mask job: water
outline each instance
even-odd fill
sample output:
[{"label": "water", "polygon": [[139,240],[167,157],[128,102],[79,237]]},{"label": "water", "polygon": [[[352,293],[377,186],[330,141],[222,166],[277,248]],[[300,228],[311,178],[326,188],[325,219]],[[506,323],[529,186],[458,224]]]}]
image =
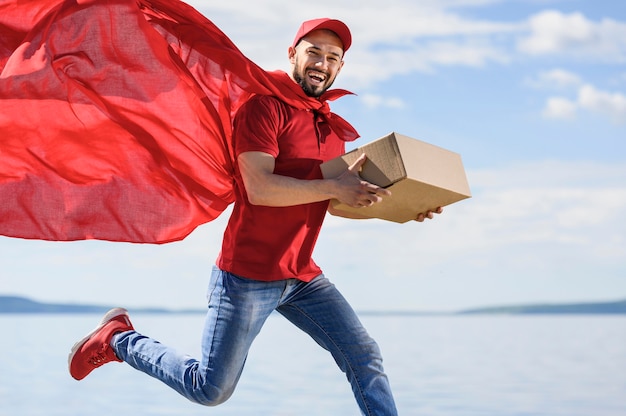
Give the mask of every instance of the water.
[{"label": "water", "polygon": [[[626,317],[616,316],[362,316],[363,322],[380,344],[401,415],[495,416],[626,416]],[[158,382],[122,364],[108,364],[79,383],[67,374],[67,353],[74,341],[93,328],[101,317],[94,315],[0,315],[1,346],[0,363],[0,415],[5,416],[95,416],[117,414],[137,415],[298,416],[359,416],[348,384],[329,356],[313,342],[279,316],[272,316],[253,347],[239,387],[229,402],[216,408],[206,408],[190,403]],[[191,314],[179,316],[133,315],[133,322],[139,330],[192,355],[198,355],[203,316]]]}]

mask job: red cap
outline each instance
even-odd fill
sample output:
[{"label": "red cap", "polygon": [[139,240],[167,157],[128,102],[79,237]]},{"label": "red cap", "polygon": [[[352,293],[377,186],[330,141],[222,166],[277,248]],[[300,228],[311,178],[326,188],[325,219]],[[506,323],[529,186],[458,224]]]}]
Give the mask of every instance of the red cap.
[{"label": "red cap", "polygon": [[301,39],[314,30],[325,29],[332,31],[338,36],[342,43],[344,53],[348,50],[352,42],[351,34],[349,28],[342,22],[338,20],[327,18],[320,18],[303,22],[298,31],[292,45],[294,47],[298,44]]}]

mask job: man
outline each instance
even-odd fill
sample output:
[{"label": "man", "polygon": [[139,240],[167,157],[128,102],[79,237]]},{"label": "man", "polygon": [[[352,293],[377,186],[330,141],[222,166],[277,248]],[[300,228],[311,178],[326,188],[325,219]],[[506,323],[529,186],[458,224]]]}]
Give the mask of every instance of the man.
[{"label": "man", "polygon": [[[80,380],[102,364],[113,361],[124,361],[137,369],[161,380],[191,401],[210,406],[218,405],[230,397],[240,377],[249,348],[269,315],[276,310],[309,335],[321,346],[329,351],[350,382],[358,405],[364,415],[396,415],[396,409],[377,344],[369,336],[350,306],[310,257],[331,198],[335,198],[354,207],[369,206],[379,202],[390,192],[359,178],[358,171],[366,158],[361,158],[339,177],[324,180],[318,165],[345,152],[344,140],[330,127],[323,114],[291,107],[275,97],[258,95],[252,97],[239,111],[234,123],[233,136],[235,155],[236,200],[224,237],[222,249],[211,277],[208,293],[208,312],[204,330],[201,360],[192,359],[135,331],[125,309],[118,308],[110,310],[96,329],[74,345],[68,359],[71,376]],[[338,20],[324,18],[304,22],[288,50],[291,84],[302,93],[322,100],[343,66],[343,56],[351,44],[351,34],[346,25]],[[433,217],[432,211],[418,216],[419,221]]]}]

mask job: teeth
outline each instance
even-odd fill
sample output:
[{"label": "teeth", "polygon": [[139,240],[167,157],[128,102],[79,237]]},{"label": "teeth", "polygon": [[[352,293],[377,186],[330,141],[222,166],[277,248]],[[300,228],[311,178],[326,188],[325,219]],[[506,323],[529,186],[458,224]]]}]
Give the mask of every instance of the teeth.
[{"label": "teeth", "polygon": [[326,75],[322,73],[314,71],[310,71],[309,74],[310,77],[323,81],[326,79]]}]

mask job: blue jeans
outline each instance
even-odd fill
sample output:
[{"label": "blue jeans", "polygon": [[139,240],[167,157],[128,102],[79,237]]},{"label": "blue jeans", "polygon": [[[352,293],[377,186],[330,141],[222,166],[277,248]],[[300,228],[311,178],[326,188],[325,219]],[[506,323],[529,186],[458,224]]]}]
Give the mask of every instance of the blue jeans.
[{"label": "blue jeans", "polygon": [[378,346],[365,330],[352,308],[331,282],[322,275],[307,283],[292,279],[273,282],[263,282],[242,278],[214,267],[208,292],[208,312],[205,323],[202,347],[202,357],[200,361],[178,353],[172,349],[134,331],[118,334],[111,343],[118,357],[137,369],[159,379],[191,401],[210,406],[214,406],[224,402],[231,396],[240,377],[251,344],[272,311],[276,310],[294,324],[307,333],[322,347],[329,351],[351,384],[357,402],[363,415],[397,415],[392,393],[382,366],[382,359]]}]

